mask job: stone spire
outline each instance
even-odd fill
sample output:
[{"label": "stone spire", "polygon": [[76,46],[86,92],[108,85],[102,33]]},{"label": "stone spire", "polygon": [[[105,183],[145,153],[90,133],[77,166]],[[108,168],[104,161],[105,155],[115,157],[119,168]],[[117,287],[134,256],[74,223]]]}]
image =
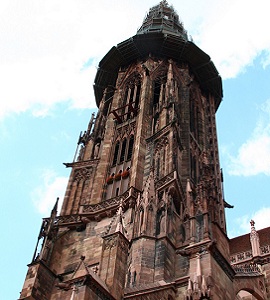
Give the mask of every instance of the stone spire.
[{"label": "stone spire", "polygon": [[179,36],[188,41],[187,33],[179,19],[179,17],[172,6],[170,6],[166,0],[163,0],[157,5],[151,8],[145,18],[142,25],[137,32],[137,34],[143,34],[151,32],[160,32],[167,33]]},{"label": "stone spire", "polygon": [[253,257],[257,257],[261,255],[260,246],[259,236],[255,228],[255,224],[254,220],[252,220],[250,221],[251,227],[250,240],[252,249],[252,253]]},{"label": "stone spire", "polygon": [[124,206],[123,201],[121,198],[119,205],[119,207],[115,215],[112,219],[107,232],[106,231],[106,235],[108,235],[119,232],[125,236],[127,239],[127,231],[125,227],[124,218],[124,213],[123,208]]}]

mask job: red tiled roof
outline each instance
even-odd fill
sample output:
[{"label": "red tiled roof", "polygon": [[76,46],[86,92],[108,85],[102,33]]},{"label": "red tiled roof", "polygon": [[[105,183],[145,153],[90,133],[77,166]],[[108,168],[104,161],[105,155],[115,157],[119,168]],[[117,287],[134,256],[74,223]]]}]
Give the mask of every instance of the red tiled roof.
[{"label": "red tiled roof", "polygon": [[[230,239],[229,243],[230,247],[230,255],[235,254],[237,253],[246,251],[251,250],[250,238],[250,234],[249,233],[247,234]],[[268,227],[257,231],[259,235],[260,242],[260,246],[269,245],[270,245],[270,227]]]}]

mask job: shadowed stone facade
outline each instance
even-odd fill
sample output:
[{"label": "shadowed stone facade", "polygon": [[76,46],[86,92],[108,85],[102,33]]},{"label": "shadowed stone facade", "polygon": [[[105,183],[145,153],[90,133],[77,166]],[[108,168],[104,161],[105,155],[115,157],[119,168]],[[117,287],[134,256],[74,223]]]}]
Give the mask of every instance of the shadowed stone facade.
[{"label": "shadowed stone facade", "polygon": [[[222,86],[221,79],[209,56],[188,39],[187,34],[175,11],[165,0],[150,10],[136,35],[112,48],[100,62],[94,85],[96,102],[99,109],[97,115],[92,115],[86,131],[80,135],[74,161],[65,164],[71,171],[61,212],[57,215],[57,201],[50,217],[43,219],[36,249],[19,299],[57,300],[144,299],[190,300],[203,299],[267,299],[269,265],[270,240],[260,244],[259,236],[252,222],[251,243],[247,241],[247,237],[240,237],[230,241],[227,236],[224,208],[229,206],[223,198],[222,177],[219,162],[215,115],[222,98]],[[243,249],[237,250],[238,241],[245,240]],[[250,296],[243,291],[251,292]]]}]

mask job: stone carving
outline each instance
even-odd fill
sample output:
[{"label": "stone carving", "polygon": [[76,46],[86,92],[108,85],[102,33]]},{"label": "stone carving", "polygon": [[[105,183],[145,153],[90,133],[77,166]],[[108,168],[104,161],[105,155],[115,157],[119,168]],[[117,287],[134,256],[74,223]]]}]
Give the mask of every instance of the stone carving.
[{"label": "stone carving", "polygon": [[112,235],[114,236],[110,236],[109,238],[104,238],[104,248],[105,250],[110,249],[116,246],[117,244],[117,240],[118,236],[116,235]]},{"label": "stone carving", "polygon": [[175,179],[174,175],[174,171],[170,173],[159,180],[155,183],[155,188],[158,189],[164,185],[170,182]]},{"label": "stone carving", "polygon": [[100,143],[96,143],[95,145],[94,152],[94,159],[98,158],[99,154],[100,147]]},{"label": "stone carving", "polygon": [[86,168],[82,168],[75,170],[74,175],[74,181],[78,181],[87,179],[87,178],[91,177],[93,171],[92,167],[84,167]]}]

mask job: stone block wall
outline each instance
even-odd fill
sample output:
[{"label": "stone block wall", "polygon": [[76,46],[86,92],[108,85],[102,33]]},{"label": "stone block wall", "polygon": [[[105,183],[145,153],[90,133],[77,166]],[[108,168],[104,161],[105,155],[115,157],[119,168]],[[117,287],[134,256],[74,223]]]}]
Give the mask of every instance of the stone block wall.
[{"label": "stone block wall", "polygon": [[50,297],[52,290],[54,286],[56,276],[45,266],[40,262],[36,262],[29,266],[29,267],[24,284],[21,294],[19,299],[33,299],[46,300],[50,299]]}]

